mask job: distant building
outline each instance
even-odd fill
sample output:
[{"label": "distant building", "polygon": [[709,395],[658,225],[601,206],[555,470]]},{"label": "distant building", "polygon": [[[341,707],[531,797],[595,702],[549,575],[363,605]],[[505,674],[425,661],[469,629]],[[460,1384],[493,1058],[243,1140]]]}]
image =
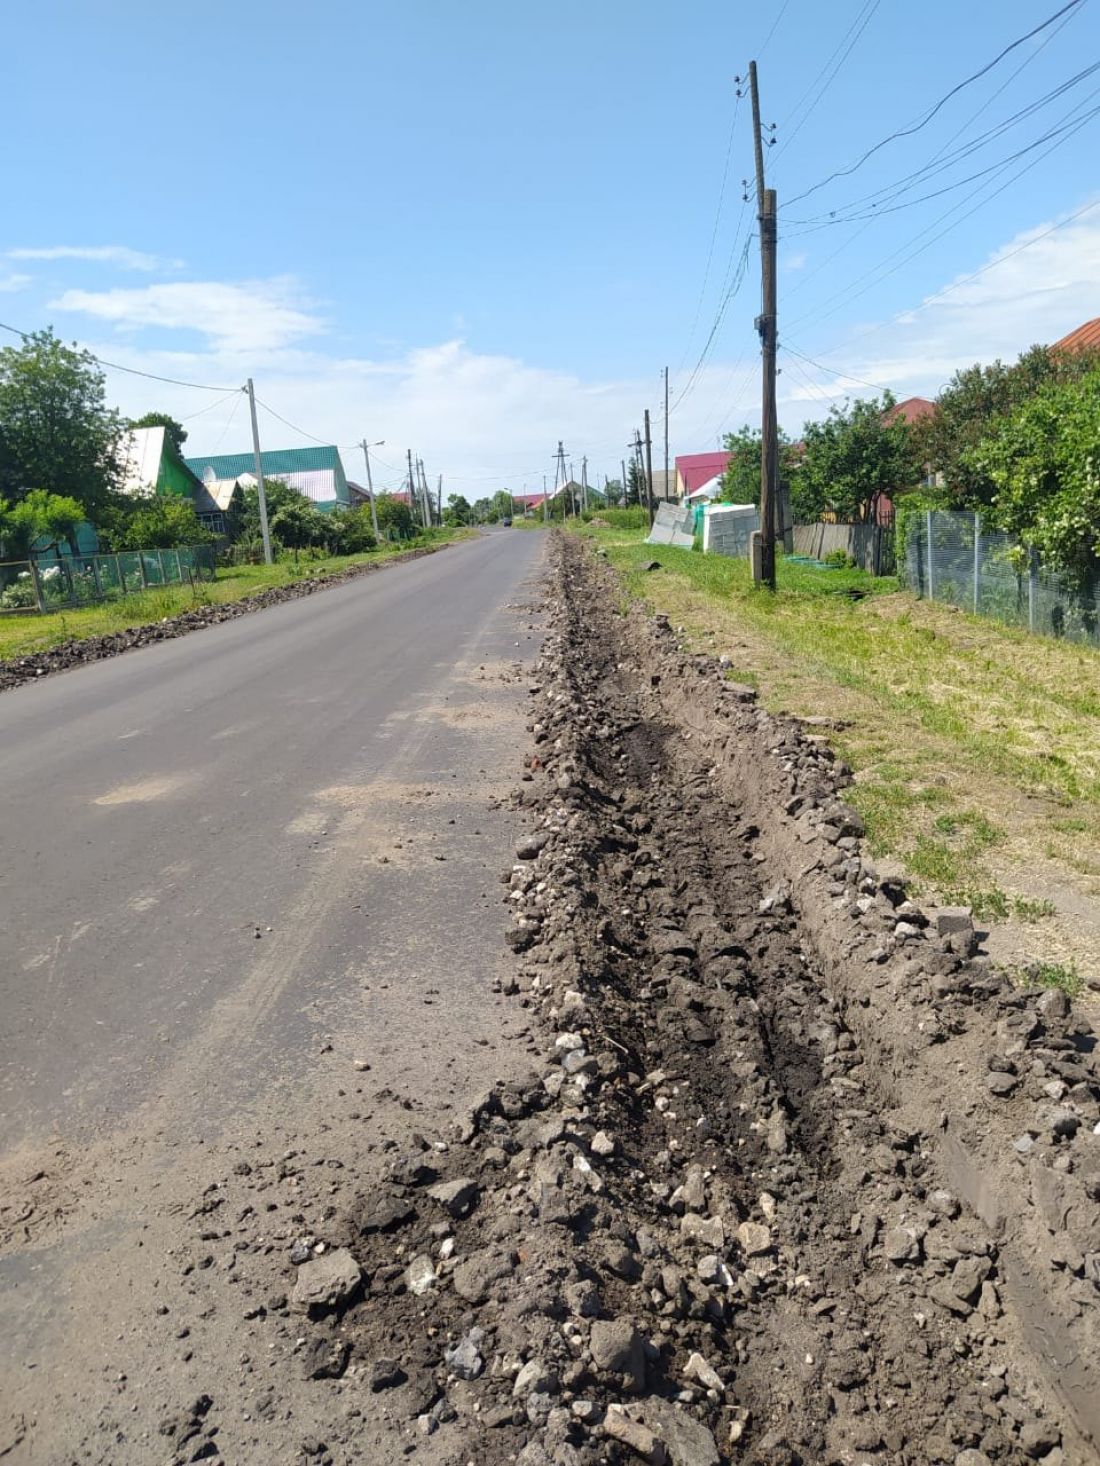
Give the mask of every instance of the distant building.
[{"label": "distant building", "polygon": [[677,497],[684,499],[715,478],[720,478],[725,471],[733,455],[727,450],[706,453],[677,456],[675,460],[676,483],[675,490]]},{"label": "distant building", "polygon": [[[352,502],[338,447],[333,445],[281,450],[266,450],[260,455],[264,478],[277,479],[302,493],[321,509],[331,509]],[[184,462],[191,473],[199,478],[213,499],[225,509],[236,485],[255,486],[254,455],[250,452],[187,458]]]},{"label": "distant building", "polygon": [[190,499],[201,525],[217,534],[225,533],[224,505],[218,503],[202,480],[179,454],[162,425],[132,429],[126,434],[123,444],[123,462],[122,491],[137,498],[155,495]]},{"label": "distant building", "polygon": [[1100,351],[1100,316],[1083,324],[1063,337],[1049,349],[1053,352],[1068,353],[1086,351]]}]

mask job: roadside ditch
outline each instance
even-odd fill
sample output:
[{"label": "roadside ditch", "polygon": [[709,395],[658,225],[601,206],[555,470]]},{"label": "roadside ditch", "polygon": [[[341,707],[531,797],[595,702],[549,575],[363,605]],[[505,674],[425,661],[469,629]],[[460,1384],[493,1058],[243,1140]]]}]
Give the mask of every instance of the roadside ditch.
[{"label": "roadside ditch", "polygon": [[[925,914],[860,854],[860,818],[842,802],[848,772],[795,722],[767,715],[714,658],[688,656],[667,623],[636,610],[620,617],[614,576],[572,541],[558,539],[520,801],[532,825],[504,876],[516,969],[504,984],[531,1013],[542,1056],[527,1078],[489,1085],[450,1135],[393,1147],[383,1174],[351,1202],[335,1196],[311,1231],[263,1247],[260,1201],[241,1210],[236,1233],[279,1274],[245,1287],[246,1313],[291,1339],[308,1380],[338,1380],[347,1409],[332,1437],[305,1452],[320,1461],[353,1461],[359,1414],[391,1422],[393,1455],[448,1465],[594,1466],[598,1463],[975,1466],[1037,1460],[1053,1466],[1096,1460],[1100,1424],[1100,1083],[1092,1033],[1062,992],[1016,989],[985,960],[962,912]],[[163,1428],[182,1462],[218,1454],[202,1403]],[[325,1178],[286,1160],[305,1201],[323,1201]],[[227,1180],[212,1209],[271,1183],[247,1174]]]}]

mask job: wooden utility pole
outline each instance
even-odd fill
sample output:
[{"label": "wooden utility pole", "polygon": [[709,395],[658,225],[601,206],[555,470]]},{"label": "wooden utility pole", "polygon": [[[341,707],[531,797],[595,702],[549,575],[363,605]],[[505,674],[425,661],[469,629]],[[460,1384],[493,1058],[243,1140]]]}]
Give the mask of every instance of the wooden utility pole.
[{"label": "wooden utility pole", "polygon": [[560,477],[560,489],[562,496],[562,508],[563,526],[566,515],[566,504],[571,495],[566,493],[567,477],[565,454],[562,441],[559,440],[555,478],[555,491],[558,491]]},{"label": "wooden utility pole", "polygon": [[408,477],[409,506],[411,514],[416,514],[418,493],[414,476],[411,449],[407,449]]},{"label": "wooden utility pole", "polygon": [[441,526],[443,521],[442,498],[442,487],[443,483],[442,474],[439,474],[438,478],[437,493],[437,499],[438,519]]},{"label": "wooden utility pole", "polygon": [[752,106],[758,212],[761,249],[762,311],[756,322],[761,341],[762,361],[762,428],[760,508],[761,536],[760,580],[772,590],[776,587],[775,557],[778,462],[778,433],[776,399],[777,302],[777,203],[775,190],[764,188],[763,146],[756,63],[750,61],[749,76]]},{"label": "wooden utility pole", "polygon": [[627,476],[625,464],[625,459],[621,459],[621,472],[622,476],[621,481],[622,503],[623,507],[626,507],[629,501],[627,482]]},{"label": "wooden utility pole", "polygon": [[669,368],[665,367],[664,372],[664,498],[670,498],[669,489]]},{"label": "wooden utility pole", "polygon": [[651,430],[649,408],[644,410],[646,466],[647,505],[650,525],[652,526],[655,514],[653,491]]},{"label": "wooden utility pole", "polygon": [[582,477],[581,481],[582,493],[582,510],[587,513],[588,507],[587,463],[587,456],[582,456]]},{"label": "wooden utility pole", "polygon": [[543,519],[545,524],[548,519],[548,505],[547,492],[546,475],[543,473]]}]

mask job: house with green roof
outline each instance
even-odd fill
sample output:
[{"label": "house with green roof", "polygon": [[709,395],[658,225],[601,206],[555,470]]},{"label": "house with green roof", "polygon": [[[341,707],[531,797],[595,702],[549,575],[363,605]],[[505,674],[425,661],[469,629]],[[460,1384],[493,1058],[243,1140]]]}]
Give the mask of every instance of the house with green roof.
[{"label": "house with green roof", "polygon": [[[280,480],[305,495],[320,509],[326,510],[350,503],[348,483],[338,448],[331,445],[266,451],[260,456],[264,478]],[[189,472],[200,480],[213,499],[224,509],[238,483],[248,487],[255,484],[254,455],[250,452],[198,457],[189,457],[183,461]]]},{"label": "house with green roof", "polygon": [[162,425],[131,429],[124,437],[122,458],[122,492],[141,497],[156,495],[191,499],[201,524],[213,532],[225,533],[224,507],[217,503],[200,478],[187,466]]}]

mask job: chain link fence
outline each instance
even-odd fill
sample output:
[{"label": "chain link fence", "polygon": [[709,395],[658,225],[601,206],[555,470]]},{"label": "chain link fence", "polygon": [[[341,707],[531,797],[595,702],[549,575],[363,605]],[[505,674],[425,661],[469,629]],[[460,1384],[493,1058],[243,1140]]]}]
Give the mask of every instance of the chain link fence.
[{"label": "chain link fence", "polygon": [[41,613],[92,604],[166,585],[214,580],[216,570],[215,551],[210,545],[177,548],[60,557],[50,562],[31,560],[0,563],[0,613]]},{"label": "chain link fence", "polygon": [[977,614],[1037,633],[1095,645],[1100,644],[1100,578],[1093,576],[1082,582],[1043,568],[1037,553],[1026,551],[1007,535],[986,529],[979,514],[955,511],[927,511],[908,524],[903,571],[908,588],[922,598],[946,602]]}]

